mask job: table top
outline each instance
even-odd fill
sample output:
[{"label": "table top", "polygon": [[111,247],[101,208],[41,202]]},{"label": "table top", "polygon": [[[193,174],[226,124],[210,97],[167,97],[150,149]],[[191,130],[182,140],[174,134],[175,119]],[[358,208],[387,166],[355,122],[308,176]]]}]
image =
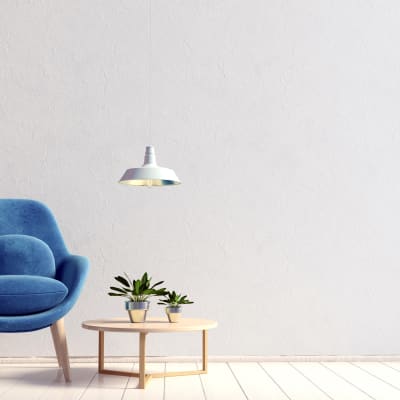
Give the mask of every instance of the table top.
[{"label": "table top", "polygon": [[162,333],[186,331],[195,331],[208,330],[217,327],[217,321],[204,319],[182,318],[178,323],[170,323],[167,318],[147,318],[145,323],[131,323],[128,318],[113,318],[111,319],[103,319],[84,321],[81,326],[86,329],[100,331],[131,332],[157,332]]}]

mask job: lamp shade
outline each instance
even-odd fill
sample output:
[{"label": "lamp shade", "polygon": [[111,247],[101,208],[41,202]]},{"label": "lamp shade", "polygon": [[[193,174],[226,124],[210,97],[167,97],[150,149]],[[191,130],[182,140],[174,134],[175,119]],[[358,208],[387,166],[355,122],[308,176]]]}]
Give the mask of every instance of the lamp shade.
[{"label": "lamp shade", "polygon": [[155,150],[153,146],[146,146],[144,162],[142,167],[127,169],[118,183],[136,186],[157,186],[176,185],[181,183],[175,172],[171,169],[158,166],[156,162]]}]

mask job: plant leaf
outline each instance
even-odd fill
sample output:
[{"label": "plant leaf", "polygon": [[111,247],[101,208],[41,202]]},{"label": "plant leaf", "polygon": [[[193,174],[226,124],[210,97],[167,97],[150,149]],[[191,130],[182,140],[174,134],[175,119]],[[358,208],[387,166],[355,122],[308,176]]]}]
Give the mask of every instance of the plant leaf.
[{"label": "plant leaf", "polygon": [[129,287],[132,287],[133,283],[133,281],[126,272],[124,272],[125,278],[126,276],[128,283],[129,281]]},{"label": "plant leaf", "polygon": [[140,295],[140,288],[141,284],[140,280],[134,280],[133,283],[134,288],[134,292],[132,292],[136,295]]},{"label": "plant leaf", "polygon": [[117,276],[113,278],[123,285],[128,288],[132,287],[131,286],[128,280],[127,281],[124,277],[120,276]]},{"label": "plant leaf", "polygon": [[111,286],[110,289],[118,292],[126,294],[128,291],[127,289],[115,287],[113,286]]}]

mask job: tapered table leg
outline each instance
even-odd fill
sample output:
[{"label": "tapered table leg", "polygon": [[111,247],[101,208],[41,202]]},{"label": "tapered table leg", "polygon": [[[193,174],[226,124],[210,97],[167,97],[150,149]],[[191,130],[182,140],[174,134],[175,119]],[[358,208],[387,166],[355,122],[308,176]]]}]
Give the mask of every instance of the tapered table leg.
[{"label": "tapered table leg", "polygon": [[104,369],[104,331],[99,331],[99,339],[98,358],[98,372],[101,373]]},{"label": "tapered table leg", "polygon": [[202,333],[202,368],[204,372],[207,372],[208,368],[208,332],[207,330],[203,330]]},{"label": "tapered table leg", "polygon": [[139,335],[139,388],[144,390],[146,382],[145,369],[145,351],[146,337],[146,333],[141,332]]}]

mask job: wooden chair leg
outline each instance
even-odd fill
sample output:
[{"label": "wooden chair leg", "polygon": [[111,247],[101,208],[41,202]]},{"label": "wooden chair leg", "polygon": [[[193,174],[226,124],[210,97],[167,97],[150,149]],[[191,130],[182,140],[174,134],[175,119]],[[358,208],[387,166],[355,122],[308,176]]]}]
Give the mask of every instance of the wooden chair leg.
[{"label": "wooden chair leg", "polygon": [[54,330],[52,325],[50,328],[52,336],[52,338],[56,354],[58,365],[60,368],[62,364],[61,361],[61,357],[59,349],[59,345],[58,347],[57,342],[58,344],[55,333],[55,328]]},{"label": "wooden chair leg", "polygon": [[68,351],[66,338],[64,326],[64,319],[62,318],[50,326],[51,330],[52,336],[56,353],[59,365],[62,367],[64,376],[66,382],[71,382],[70,373],[70,368]]}]

